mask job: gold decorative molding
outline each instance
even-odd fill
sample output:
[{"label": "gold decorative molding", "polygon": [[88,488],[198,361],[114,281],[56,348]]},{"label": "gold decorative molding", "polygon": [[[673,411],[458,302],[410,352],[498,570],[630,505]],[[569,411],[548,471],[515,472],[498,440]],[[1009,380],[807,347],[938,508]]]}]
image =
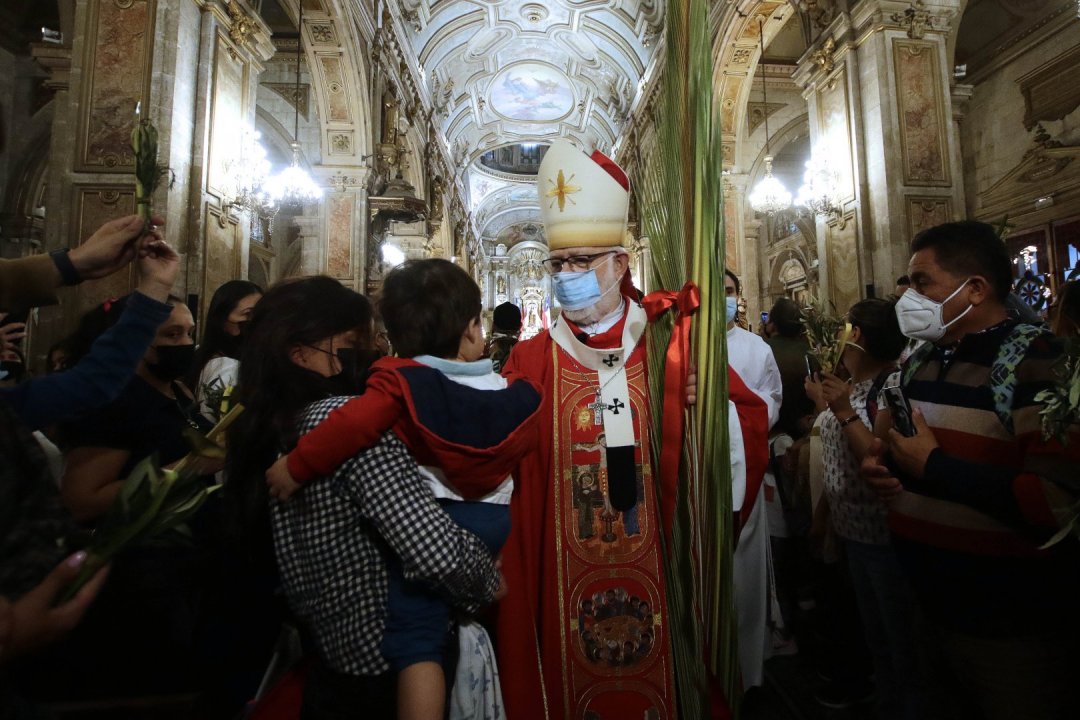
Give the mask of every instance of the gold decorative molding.
[{"label": "gold decorative molding", "polygon": [[907,34],[909,38],[918,40],[923,38],[928,30],[940,30],[943,18],[928,11],[923,0],[914,0],[906,11],[902,13],[891,13],[890,20],[894,23],[906,28]]},{"label": "gold decorative molding", "polygon": [[835,65],[834,50],[835,52],[835,41],[831,36],[826,39],[824,44],[811,55],[811,61],[819,67],[826,74],[831,73]]},{"label": "gold decorative molding", "polygon": [[254,31],[253,24],[251,19],[235,0],[230,0],[226,6],[226,10],[231,21],[229,29],[229,36],[236,45],[241,48],[246,48],[247,44],[248,38]]}]

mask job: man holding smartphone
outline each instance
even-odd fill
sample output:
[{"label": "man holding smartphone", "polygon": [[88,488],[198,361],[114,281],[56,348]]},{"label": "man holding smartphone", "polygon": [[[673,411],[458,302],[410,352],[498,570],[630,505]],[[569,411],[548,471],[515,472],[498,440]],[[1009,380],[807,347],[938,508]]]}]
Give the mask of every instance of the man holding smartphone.
[{"label": "man holding smartphone", "polygon": [[1074,607],[1080,594],[1080,544],[1071,533],[1048,549],[1042,547],[1059,529],[1080,491],[1080,436],[1066,446],[1042,440],[1037,394],[1055,383],[1054,366],[1063,349],[1048,331],[1012,320],[1005,305],[1013,274],[1007,249],[989,224],[960,221],[931,228],[914,238],[909,269],[912,287],[899,299],[896,310],[903,334],[925,342],[903,365],[900,388],[912,408],[913,435],[907,438],[894,427],[873,443],[860,475],[889,503],[889,524],[893,544],[925,614],[932,639],[952,674],[947,693],[965,707],[948,709],[948,713],[971,711],[984,718],[1064,718],[1075,712],[1072,687],[1077,676],[1080,627]]}]

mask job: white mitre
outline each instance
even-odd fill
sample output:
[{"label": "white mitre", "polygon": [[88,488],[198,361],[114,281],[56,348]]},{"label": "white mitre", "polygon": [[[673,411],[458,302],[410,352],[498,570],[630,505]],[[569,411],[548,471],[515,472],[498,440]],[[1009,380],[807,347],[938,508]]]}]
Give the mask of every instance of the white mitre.
[{"label": "white mitre", "polygon": [[630,197],[628,178],[618,165],[597,150],[590,157],[567,141],[561,140],[552,144],[546,153],[538,171],[538,194],[549,250],[582,247],[611,247],[624,245]]}]

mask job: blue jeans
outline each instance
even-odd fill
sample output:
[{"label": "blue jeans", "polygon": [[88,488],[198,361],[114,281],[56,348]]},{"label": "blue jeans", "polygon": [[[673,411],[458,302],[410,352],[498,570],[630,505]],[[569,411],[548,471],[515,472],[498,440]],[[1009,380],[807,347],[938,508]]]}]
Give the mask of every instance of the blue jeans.
[{"label": "blue jeans", "polygon": [[[399,672],[406,667],[421,662],[443,662],[446,648],[447,631],[450,620],[450,606],[427,585],[406,581],[399,561],[395,558],[389,565],[389,589],[387,615],[381,649],[382,653],[394,672]],[[439,500],[443,508],[458,525],[477,536],[493,555],[497,554],[508,536],[510,528],[509,506],[478,502],[460,502]]]},{"label": "blue jeans", "polygon": [[883,720],[920,720],[926,717],[926,694],[919,657],[919,640],[922,630],[914,598],[892,546],[863,543],[844,539],[846,554],[867,643],[873,657],[879,714]]}]

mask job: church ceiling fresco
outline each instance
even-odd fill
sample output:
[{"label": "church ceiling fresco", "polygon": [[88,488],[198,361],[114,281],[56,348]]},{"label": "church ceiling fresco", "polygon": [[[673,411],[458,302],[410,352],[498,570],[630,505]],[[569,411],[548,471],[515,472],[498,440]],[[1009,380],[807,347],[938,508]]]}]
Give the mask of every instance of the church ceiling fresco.
[{"label": "church ceiling fresco", "polygon": [[[622,136],[633,108],[640,102],[653,72],[663,24],[664,1],[660,0],[399,0],[397,6],[407,30],[409,48],[414,54],[433,102],[435,120],[451,156],[462,161],[473,214],[496,220],[511,208],[532,206],[531,213],[539,214],[534,202],[526,200],[534,181],[499,177],[487,172],[475,161],[483,152],[511,143],[546,143],[558,138],[570,138],[584,148],[611,152]],[[486,238],[497,238],[509,225],[500,223],[477,227]],[[494,192],[509,187],[518,192]]]}]

